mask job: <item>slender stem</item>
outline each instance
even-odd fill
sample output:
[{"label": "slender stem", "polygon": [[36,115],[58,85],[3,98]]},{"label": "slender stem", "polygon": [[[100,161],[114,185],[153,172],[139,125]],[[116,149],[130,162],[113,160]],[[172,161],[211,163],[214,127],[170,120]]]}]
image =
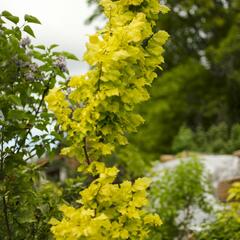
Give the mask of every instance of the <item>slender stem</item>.
[{"label": "slender stem", "polygon": [[[5,221],[6,227],[7,229],[8,239],[11,240],[11,238],[12,240],[10,227],[7,210],[8,209],[6,201],[4,194],[2,197],[3,205],[3,210]],[[0,169],[1,175],[5,173],[3,173],[4,169],[4,159],[3,148],[4,140],[3,136],[3,132],[2,130],[1,139],[1,158]],[[4,174],[3,177],[2,181],[4,181]]]},{"label": "slender stem", "polygon": [[111,37],[112,34],[112,8],[110,5],[110,10],[109,23],[109,31]]},{"label": "slender stem", "polygon": [[90,165],[91,162],[87,151],[87,140],[85,136],[84,138],[84,143],[83,148],[86,159],[87,164]]},{"label": "slender stem", "polygon": [[35,156],[37,155],[35,154],[29,156],[23,161],[27,162],[30,158],[31,159]]},{"label": "slender stem", "polygon": [[1,157],[0,162],[1,160],[0,165],[0,169],[1,173],[3,173],[4,163],[4,158],[3,147],[4,141],[3,134],[3,130],[2,128],[1,139]]},{"label": "slender stem", "polygon": [[187,237],[189,233],[189,229],[188,226],[192,216],[191,211],[191,197],[189,197],[188,196],[187,201],[185,208],[186,209],[185,211],[186,213],[183,221],[181,225],[183,226],[183,230],[180,232],[178,240],[185,238],[183,237]]},{"label": "slender stem", "polygon": [[100,85],[102,73],[102,61],[99,66],[99,75],[98,80],[97,91],[101,90],[100,89]]},{"label": "slender stem", "polygon": [[8,216],[7,209],[7,205],[6,201],[5,196],[2,197],[3,203],[3,209],[5,220],[6,225],[7,229],[8,239],[10,240],[12,239],[11,234],[10,226]]},{"label": "slender stem", "polygon": [[18,142],[19,136],[16,136],[15,141],[14,147],[13,148],[13,152],[15,152],[16,151]]},{"label": "slender stem", "polygon": [[[47,84],[46,87],[43,92],[41,98],[40,102],[36,111],[35,110],[34,118],[35,120],[37,116],[39,113],[41,108],[44,101],[44,99],[46,95],[47,94],[50,87],[49,85],[51,78],[51,76],[50,76]],[[26,129],[28,129],[24,137],[20,142],[17,150],[16,153],[20,153],[19,152],[24,144],[25,144],[26,140],[32,129],[33,125],[31,125]]]}]

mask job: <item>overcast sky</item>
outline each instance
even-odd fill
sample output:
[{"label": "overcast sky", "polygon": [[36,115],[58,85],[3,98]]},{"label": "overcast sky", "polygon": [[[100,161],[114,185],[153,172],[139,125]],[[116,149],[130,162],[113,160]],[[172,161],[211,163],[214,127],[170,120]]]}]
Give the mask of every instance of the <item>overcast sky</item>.
[{"label": "overcast sky", "polygon": [[[97,25],[100,26],[104,24],[98,21],[98,22],[89,26],[84,24],[84,22],[94,9],[88,7],[85,0],[14,0],[0,0],[0,11],[7,10],[16,15],[22,18],[26,13],[37,17],[41,21],[42,25],[32,25],[37,39],[37,44],[42,44],[49,45],[53,43],[59,44],[60,46],[59,50],[63,50],[71,52],[78,56],[81,60],[84,50],[85,44],[88,39],[87,35],[94,33]],[[79,74],[86,71],[87,65],[82,61],[79,63],[75,63],[71,61],[68,65],[71,75]]]}]

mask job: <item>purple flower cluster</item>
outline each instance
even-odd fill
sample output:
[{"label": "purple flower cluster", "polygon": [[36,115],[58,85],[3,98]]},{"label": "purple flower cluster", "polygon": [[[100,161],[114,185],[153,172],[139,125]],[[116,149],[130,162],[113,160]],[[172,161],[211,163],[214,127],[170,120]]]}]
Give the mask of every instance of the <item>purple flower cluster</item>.
[{"label": "purple flower cluster", "polygon": [[35,79],[35,76],[33,72],[29,71],[24,74],[24,75],[27,80],[32,81]]},{"label": "purple flower cluster", "polygon": [[67,66],[66,59],[62,56],[58,56],[53,65],[59,68],[62,72],[66,72],[68,71]]},{"label": "purple flower cluster", "polygon": [[31,63],[29,66],[29,70],[32,72],[36,72],[38,68],[37,64],[35,63]]},{"label": "purple flower cluster", "polygon": [[23,38],[20,42],[20,46],[24,48],[28,47],[31,43],[31,41],[29,37],[27,37]]}]

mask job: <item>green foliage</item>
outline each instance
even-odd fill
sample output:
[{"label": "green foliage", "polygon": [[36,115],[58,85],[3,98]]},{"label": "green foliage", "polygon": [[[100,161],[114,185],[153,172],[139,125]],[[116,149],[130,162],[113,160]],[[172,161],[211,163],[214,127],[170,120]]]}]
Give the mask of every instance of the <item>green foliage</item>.
[{"label": "green foliage", "polygon": [[175,153],[177,153],[181,152],[185,150],[190,150],[191,148],[193,137],[193,131],[192,133],[191,129],[187,128],[184,126],[182,127],[181,127],[178,134],[174,139],[172,148]]},{"label": "green foliage", "polygon": [[197,208],[208,214],[211,210],[211,206],[206,198],[206,194],[211,192],[210,191],[208,180],[204,172],[203,164],[193,157],[192,159],[183,161],[173,169],[165,169],[158,173],[158,180],[153,183],[150,194],[151,198],[151,206],[156,212],[160,214],[163,224],[159,230],[152,233],[151,239],[165,240],[180,239],[178,240],[185,239],[190,232],[189,225],[194,217],[193,208]]},{"label": "green foliage", "polygon": [[79,206],[79,204],[75,202],[79,197],[79,192],[85,188],[87,183],[88,183],[88,178],[85,176],[79,175],[81,176],[76,176],[71,178],[67,178],[62,185],[63,193],[62,197],[63,197],[64,200],[70,204],[75,207]]},{"label": "green foliage", "polygon": [[90,5],[95,5],[95,8],[93,13],[86,19],[86,23],[89,24],[98,17],[102,15],[102,12],[103,10],[100,4],[99,5],[100,0],[87,0],[87,3]]},{"label": "green foliage", "polygon": [[229,130],[228,126],[224,123],[214,126],[210,127],[209,129],[205,131],[201,128],[197,128],[195,132],[190,129],[184,126],[180,128],[178,135],[174,139],[172,148],[174,152],[178,153],[179,152],[186,150],[202,152],[215,153],[232,153],[240,148],[240,125],[238,124],[233,125]]},{"label": "green foliage", "polygon": [[117,168],[121,170],[118,176],[118,180],[123,179],[133,180],[137,178],[138,177],[142,177],[146,175],[151,166],[149,165],[148,161],[145,160],[141,153],[140,149],[136,148],[136,146],[132,144],[128,144],[128,145],[116,148],[116,151],[111,155],[105,158],[105,161],[108,166],[117,166]]},{"label": "green foliage", "polygon": [[[235,76],[240,76],[239,69],[239,62],[237,59],[237,54],[240,50],[238,38],[239,38],[239,28],[235,29],[238,23],[238,12],[234,1],[227,1],[228,8],[218,1],[205,1],[199,5],[192,1],[174,1],[168,0],[167,3],[173,11],[166,15],[159,27],[168,29],[171,35],[171,38],[166,49],[166,70],[158,81],[155,81],[155,85],[152,89],[153,101],[145,104],[141,107],[146,114],[142,115],[146,118],[150,117],[155,120],[144,127],[140,136],[133,140],[138,146],[142,146],[143,136],[149,136],[151,139],[151,146],[148,140],[144,152],[167,153],[171,152],[172,143],[181,126],[185,125],[191,129],[195,129],[201,126],[205,129],[209,129],[212,126],[224,121],[229,128],[235,123],[239,123],[239,105],[240,100],[235,91],[239,91],[239,84]],[[221,56],[222,61],[217,61],[217,56]],[[235,77],[230,79],[231,74]],[[220,20],[223,24],[218,24]]]},{"label": "green foliage", "polygon": [[28,164],[27,166],[21,165],[13,169],[7,171],[7,176],[5,176],[4,182],[1,183],[0,188],[1,193],[0,204],[1,209],[0,220],[1,223],[0,234],[3,240],[8,239],[46,239],[50,239],[50,234],[48,222],[52,216],[59,216],[58,204],[62,202],[61,191],[54,184],[46,182],[42,184],[39,180],[39,174],[34,164]]},{"label": "green foliage", "polygon": [[32,163],[32,159],[40,157],[47,151],[51,151],[52,146],[56,141],[51,134],[49,124],[53,121],[52,114],[48,113],[44,100],[44,98],[50,89],[55,85],[57,77],[65,80],[68,72],[65,64],[65,60],[60,52],[53,51],[53,46],[48,48],[42,45],[38,46],[33,46],[30,39],[27,35],[35,36],[30,24],[41,24],[38,19],[30,15],[25,15],[25,23],[19,24],[19,18],[4,10],[0,15],[0,131],[0,213],[0,221],[1,225],[0,232],[1,239],[15,240],[16,239],[47,239],[50,235],[49,227],[47,223],[52,216],[57,216],[58,213],[57,206],[61,199],[61,194],[54,184],[40,184],[39,177],[39,171],[41,166]]},{"label": "green foliage", "polygon": [[225,205],[223,209],[218,212],[217,212],[215,220],[204,225],[202,230],[196,237],[200,240],[216,240],[214,239],[223,240],[238,240],[240,237],[240,203],[239,204],[240,196],[240,185],[239,183],[235,183],[229,191],[228,203]]},{"label": "green foliage", "polygon": [[[170,71],[167,72],[157,79],[154,83],[151,91],[152,99],[147,103],[141,106],[140,107],[140,111],[146,120],[144,125],[139,133],[130,137],[130,142],[136,145],[149,160],[153,160],[158,159],[160,153],[170,153],[173,139],[177,133],[179,126],[183,121],[186,115],[193,111],[199,111],[199,101],[207,101],[208,97],[202,87],[202,77],[207,78],[206,71],[195,59],[190,59],[184,63],[180,64]],[[185,101],[187,97],[191,101],[191,105]],[[189,91],[189,96],[186,97],[184,92]],[[193,93],[193,89],[198,89]]]},{"label": "green foliage", "polygon": [[[66,70],[63,65],[59,65],[59,52],[55,52],[51,48],[46,48],[34,47],[28,37],[24,37],[19,26],[15,25],[9,29],[4,23],[1,24],[0,45],[0,69],[1,73],[0,78],[1,85],[0,88],[1,94],[0,98],[1,114],[0,127],[1,125],[1,141],[4,146],[5,155],[4,158],[18,159],[21,162],[22,157],[29,158],[36,155],[36,147],[50,150],[50,146],[51,140],[48,135],[50,135],[47,126],[52,120],[52,115],[47,112],[45,104],[43,100],[49,89],[55,85],[57,75],[65,79],[66,75],[62,70]],[[43,133],[29,139],[32,129],[41,131]],[[19,164],[13,161],[5,161],[5,164]],[[1,20],[5,18],[2,15]],[[23,28],[27,26],[27,25],[21,27]],[[38,151],[40,157],[40,151]]]},{"label": "green foliage", "polygon": [[147,165],[139,151],[136,147],[130,144],[125,147],[124,147],[117,149],[116,153],[111,156],[107,161],[110,165],[115,164],[121,170],[120,174],[124,177],[130,179],[136,179],[137,177],[141,177],[145,175],[147,171],[149,166]]}]

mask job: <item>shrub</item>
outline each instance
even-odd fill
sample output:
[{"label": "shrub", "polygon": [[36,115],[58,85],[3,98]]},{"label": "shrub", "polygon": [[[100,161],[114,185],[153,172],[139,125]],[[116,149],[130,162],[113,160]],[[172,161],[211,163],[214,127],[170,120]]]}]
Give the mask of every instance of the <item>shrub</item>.
[{"label": "shrub", "polygon": [[240,202],[239,204],[240,196],[240,185],[239,183],[235,183],[229,191],[228,203],[226,204],[225,205],[223,209],[218,211],[216,214],[215,220],[211,222],[206,223],[203,227],[202,231],[195,237],[200,240],[212,240],[216,239],[221,240],[236,240],[240,238],[240,224],[239,226],[240,218]]},{"label": "shrub", "polygon": [[1,153],[0,158],[0,233],[1,239],[47,239],[50,235],[48,222],[51,217],[58,215],[57,205],[61,199],[61,191],[57,189],[55,185],[51,184],[40,185],[39,178],[39,173],[40,165],[34,164],[32,160],[42,156],[47,151],[51,151],[51,145],[57,141],[51,135],[51,130],[49,130],[49,125],[53,120],[52,115],[47,110],[44,98],[48,93],[49,89],[53,88],[57,78],[67,79],[67,70],[64,57],[63,55],[74,58],[71,54],[57,52],[55,44],[48,47],[42,45],[34,46],[28,36],[35,36],[30,24],[40,24],[40,22],[35,16],[25,15],[23,25],[19,23],[20,19],[7,11],[3,11],[0,15],[0,125],[0,149]]},{"label": "shrub", "polygon": [[149,99],[148,87],[157,76],[157,72],[163,62],[163,46],[168,38],[168,34],[155,28],[159,13],[166,13],[169,9],[165,6],[159,4],[158,0],[119,0],[115,1],[107,0],[102,0],[101,4],[106,16],[109,20],[105,28],[90,37],[84,57],[92,68],[85,75],[72,77],[69,82],[67,90],[57,88],[52,90],[46,98],[49,108],[53,111],[62,130],[66,132],[69,143],[68,147],[62,149],[62,154],[76,157],[80,162],[82,166],[80,170],[84,171],[84,164],[93,176],[100,175],[87,188],[80,192],[79,208],[63,205],[60,209],[63,213],[63,219],[52,219],[51,224],[53,225],[51,229],[56,239],[141,239],[146,239],[151,225],[160,225],[161,221],[158,215],[148,214],[143,208],[146,204],[146,189],[150,183],[147,178],[137,179],[134,184],[125,181],[120,184],[113,183],[118,171],[115,167],[107,168],[102,162],[105,156],[112,154],[116,146],[128,144],[126,134],[136,131],[138,126],[144,122],[143,118],[135,112],[136,105]]},{"label": "shrub", "polygon": [[158,179],[152,184],[152,188],[150,193],[151,199],[151,207],[160,215],[163,222],[162,228],[152,233],[152,239],[172,240],[173,239],[185,239],[190,234],[191,230],[190,225],[195,216],[194,210],[197,209],[206,213],[211,213],[211,206],[206,196],[210,191],[210,186],[206,175],[204,172],[204,168],[203,164],[193,157],[192,159],[183,161],[173,169],[163,169],[162,172],[158,173]]}]

